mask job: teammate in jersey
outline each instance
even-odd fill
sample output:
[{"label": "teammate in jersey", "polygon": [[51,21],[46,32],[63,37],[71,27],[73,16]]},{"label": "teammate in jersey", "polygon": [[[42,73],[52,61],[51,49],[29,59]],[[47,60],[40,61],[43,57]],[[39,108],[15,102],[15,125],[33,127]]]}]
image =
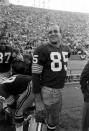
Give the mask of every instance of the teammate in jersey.
[{"label": "teammate in jersey", "polygon": [[11,76],[12,70],[11,72],[12,67],[11,69],[13,61],[16,61],[15,57],[20,60],[21,60],[23,59],[18,56],[20,55],[14,56],[14,53],[17,51],[13,49],[9,44],[10,43],[8,43],[3,39],[1,39],[0,42],[0,83],[7,78]]},{"label": "teammate in jersey", "polygon": [[[36,109],[36,111],[39,115],[40,113],[38,112],[45,112],[44,115],[45,113],[44,118],[46,114],[47,116],[47,122],[46,120],[47,126],[47,131],[54,131],[58,128],[59,124],[59,115],[61,111],[62,101],[62,93],[61,91],[64,86],[66,76],[68,57],[70,56],[70,52],[69,48],[62,43],[62,37],[60,31],[60,29],[58,25],[53,25],[48,27],[48,36],[49,42],[48,44],[39,46],[34,52],[33,56],[32,73],[32,77],[33,91],[35,95]],[[41,117],[41,116],[37,115],[36,118],[38,122]]]},{"label": "teammate in jersey", "polygon": [[[18,123],[20,128],[21,127],[23,122],[23,114],[24,110],[31,106],[32,106],[32,105],[34,101],[34,96],[32,92],[31,80],[32,78],[31,76],[19,74],[20,75],[14,75],[10,77],[1,84],[0,85],[0,102],[4,103],[2,104],[0,104],[0,110],[2,111],[3,109],[7,110],[9,106],[9,109],[14,109],[15,111],[15,121],[17,125]],[[2,119],[1,121],[0,119],[0,124],[2,123]],[[3,119],[3,123],[4,125],[4,121]],[[1,119],[1,115],[0,118]]]}]

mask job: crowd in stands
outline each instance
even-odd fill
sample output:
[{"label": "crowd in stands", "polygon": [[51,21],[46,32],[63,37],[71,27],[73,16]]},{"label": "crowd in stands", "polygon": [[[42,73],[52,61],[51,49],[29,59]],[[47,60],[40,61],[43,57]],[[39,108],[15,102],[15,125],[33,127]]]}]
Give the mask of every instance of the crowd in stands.
[{"label": "crowd in stands", "polygon": [[72,12],[56,11],[39,8],[27,7],[23,6],[19,6],[10,4],[11,5],[0,5],[0,26],[3,24],[7,23],[7,34],[8,40],[11,45],[16,47],[19,48],[23,53],[23,50],[31,49],[33,46],[33,49],[41,44],[45,44],[48,40],[47,39],[46,32],[47,26],[51,23],[55,22],[57,24],[61,26],[61,31],[64,43],[69,45],[73,51],[77,46],[75,45],[80,44],[81,46],[79,47],[85,47],[89,40],[88,31],[88,25],[89,27],[88,20],[88,14],[78,13]]}]

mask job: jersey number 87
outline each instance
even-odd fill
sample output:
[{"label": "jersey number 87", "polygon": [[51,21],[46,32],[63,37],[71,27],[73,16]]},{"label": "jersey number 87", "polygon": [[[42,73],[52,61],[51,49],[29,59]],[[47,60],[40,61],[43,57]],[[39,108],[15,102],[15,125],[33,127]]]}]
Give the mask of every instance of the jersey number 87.
[{"label": "jersey number 87", "polygon": [[[10,52],[5,52],[5,53],[0,52],[0,63],[3,63],[3,62],[8,63],[10,58],[11,54]],[[4,57],[6,57],[4,58]],[[5,59],[5,60],[4,60]]]}]

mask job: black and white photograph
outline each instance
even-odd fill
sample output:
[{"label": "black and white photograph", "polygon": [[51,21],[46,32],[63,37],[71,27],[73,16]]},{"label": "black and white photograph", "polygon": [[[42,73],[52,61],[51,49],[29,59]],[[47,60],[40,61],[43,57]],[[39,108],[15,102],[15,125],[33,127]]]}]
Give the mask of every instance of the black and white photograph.
[{"label": "black and white photograph", "polygon": [[89,0],[0,0],[0,131],[89,131],[89,66]]}]

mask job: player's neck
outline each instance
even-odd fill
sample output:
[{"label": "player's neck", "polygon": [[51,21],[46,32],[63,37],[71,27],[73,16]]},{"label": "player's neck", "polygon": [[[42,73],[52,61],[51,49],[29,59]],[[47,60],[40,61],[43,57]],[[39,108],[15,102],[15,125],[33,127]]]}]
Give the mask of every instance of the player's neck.
[{"label": "player's neck", "polygon": [[61,43],[57,43],[59,42],[55,43],[50,43],[51,46],[58,48],[60,47]]}]

